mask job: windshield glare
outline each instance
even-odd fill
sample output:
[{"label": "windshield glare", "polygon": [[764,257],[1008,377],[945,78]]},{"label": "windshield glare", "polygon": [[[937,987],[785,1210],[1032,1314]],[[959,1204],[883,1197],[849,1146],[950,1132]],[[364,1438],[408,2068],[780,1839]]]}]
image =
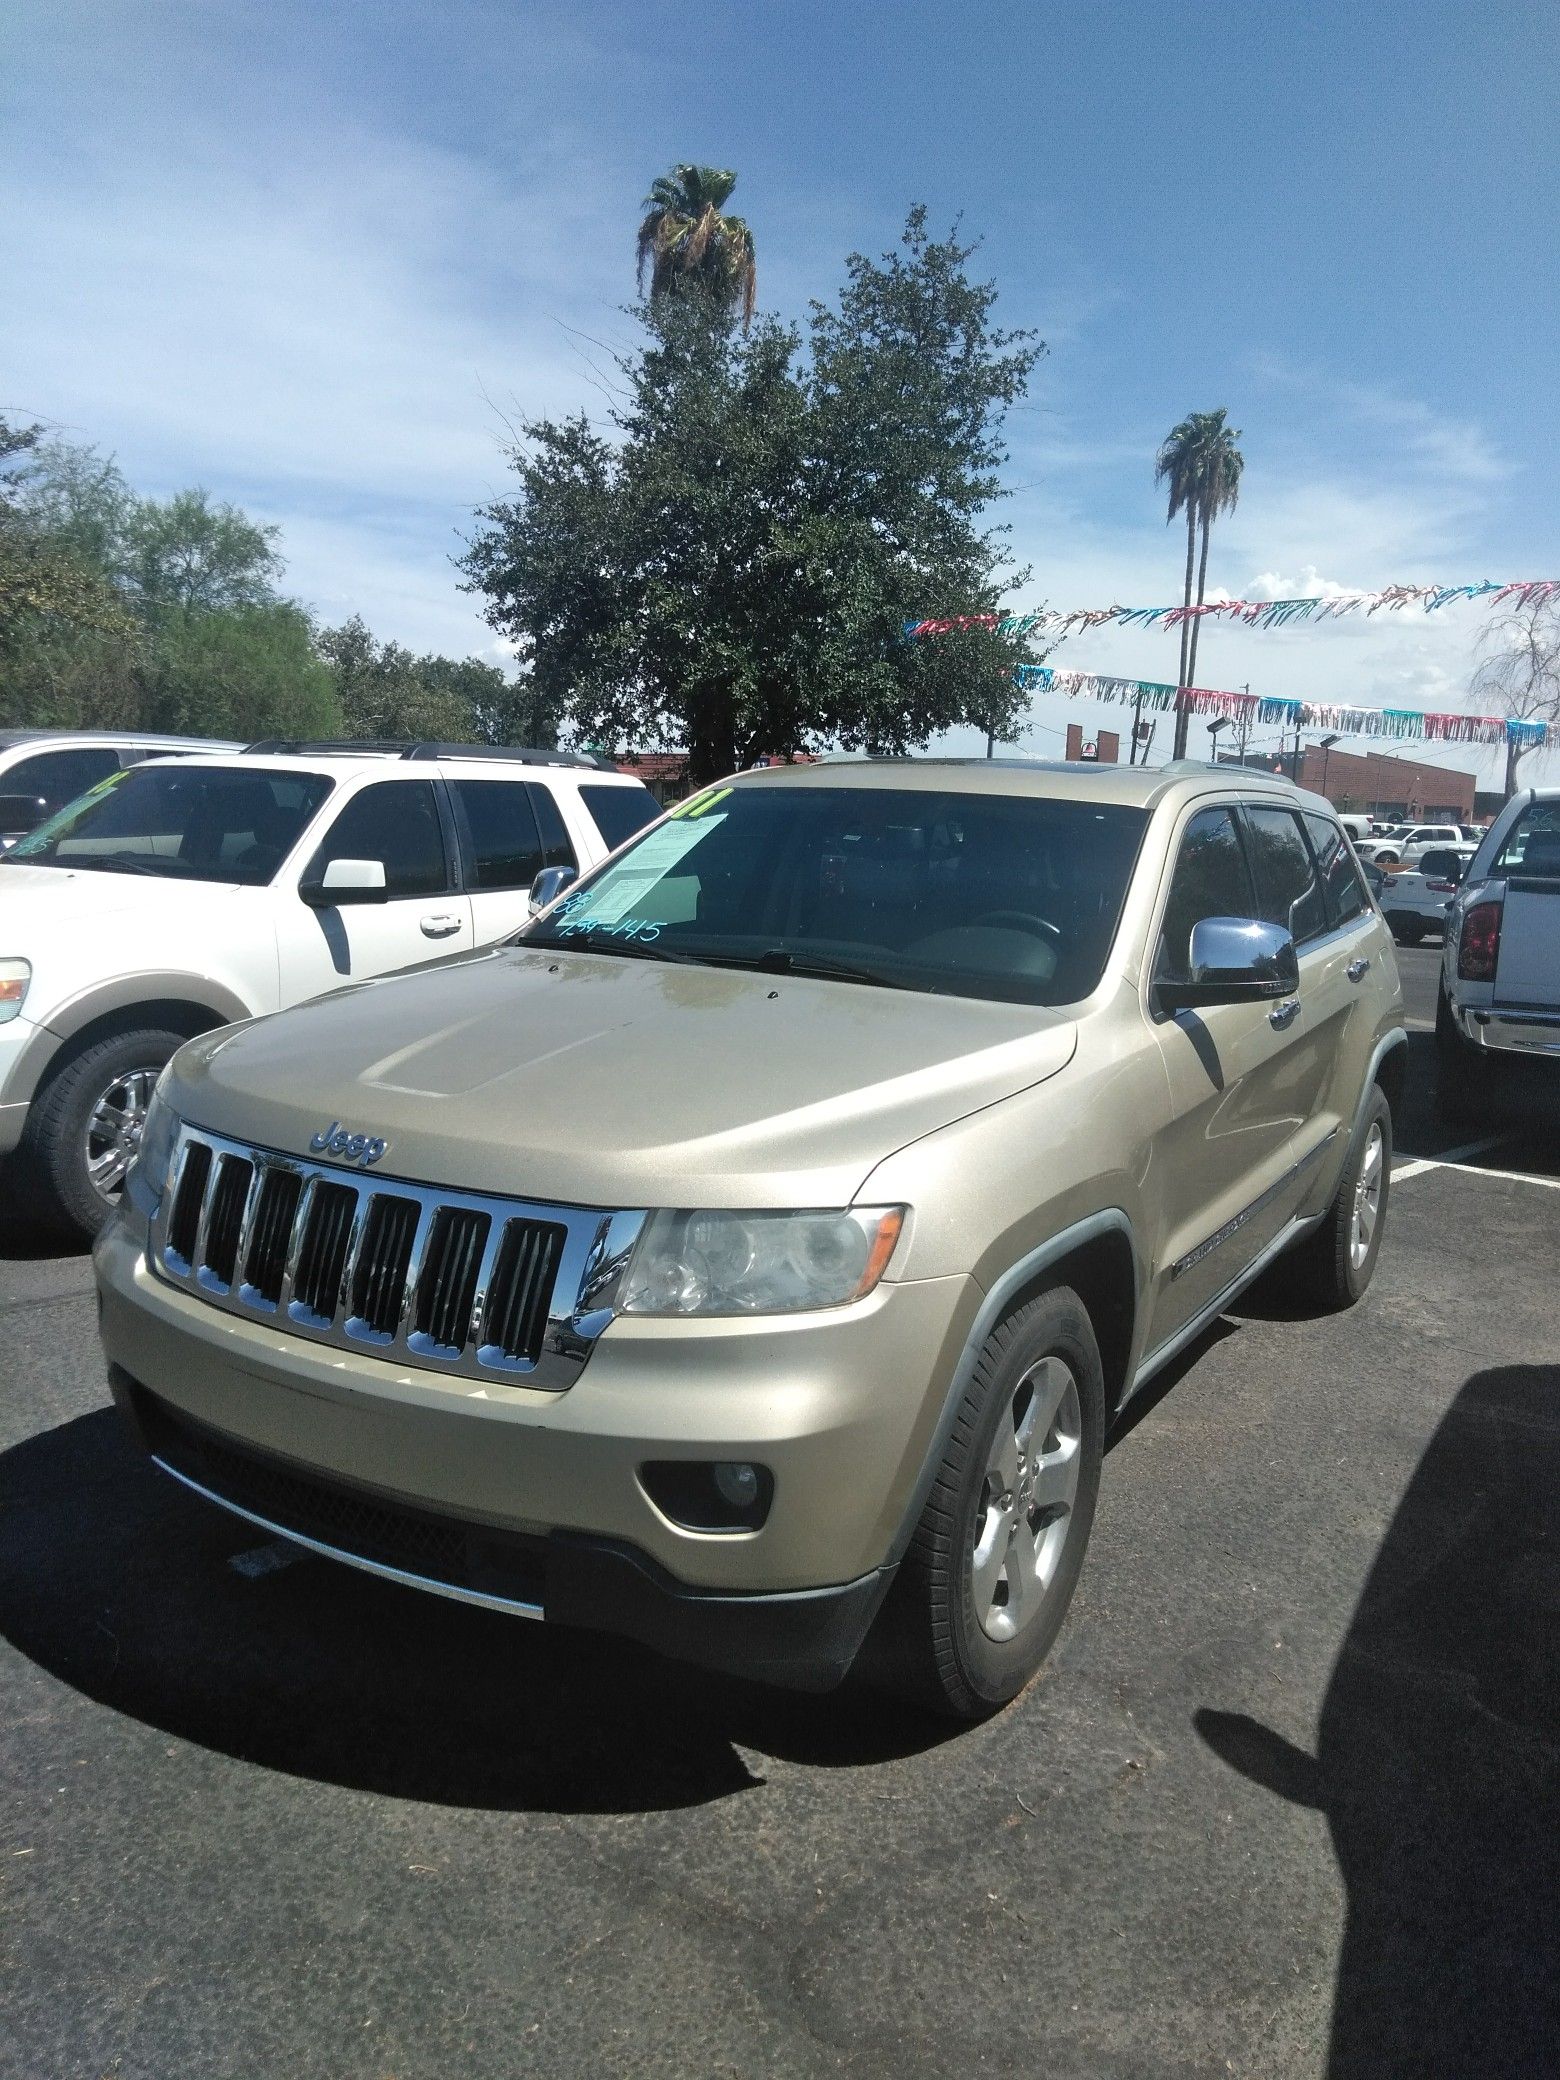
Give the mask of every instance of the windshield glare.
[{"label": "windshield glare", "polygon": [[747,785],[700,794],[518,936],[516,943],[824,975],[923,991],[1050,1005],[1078,1001],[1099,983],[1146,819],[1143,810],[1027,795]]},{"label": "windshield glare", "polygon": [[159,877],[256,886],[270,882],[334,784],[322,775],[307,773],[268,774],[250,769],[181,765],[144,765],[113,775],[59,812],[5,854],[3,863],[154,875]]}]

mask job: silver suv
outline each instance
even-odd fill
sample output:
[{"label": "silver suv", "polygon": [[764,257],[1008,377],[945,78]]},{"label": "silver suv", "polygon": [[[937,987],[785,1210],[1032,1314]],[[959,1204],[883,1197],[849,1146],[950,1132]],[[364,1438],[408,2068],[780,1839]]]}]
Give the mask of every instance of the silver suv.
[{"label": "silver suv", "polygon": [[1084,1558],[1110,1420],[1281,1252],[1321,1308],[1357,1300],[1379,1252],[1405,1032],[1392,942],[1327,804],[1249,773],[864,760],[750,773],[684,803],[495,950],[191,1041],[162,1078],[124,1204],[96,1249],[112,1390],[159,1465],[203,1496],[317,1551],[457,1599],[639,1639],[709,1665],[817,1688],[839,1681],[867,1642],[869,1666],[947,1712],[976,1717],[1016,1694],[1055,1639]]}]

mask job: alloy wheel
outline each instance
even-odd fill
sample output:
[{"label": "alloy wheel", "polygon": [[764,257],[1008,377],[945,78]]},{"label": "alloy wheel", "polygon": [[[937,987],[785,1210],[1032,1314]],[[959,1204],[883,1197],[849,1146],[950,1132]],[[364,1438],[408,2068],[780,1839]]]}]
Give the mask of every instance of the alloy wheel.
[{"label": "alloy wheel", "polygon": [[156,1068],[141,1068],[121,1073],[100,1094],[90,1112],[84,1139],[85,1170],[96,1194],[108,1205],[117,1204],[129,1167],[138,1152],[147,1112],[159,1072]]},{"label": "alloy wheel", "polygon": [[1355,1270],[1361,1269],[1369,1256],[1380,1214],[1384,1179],[1384,1138],[1379,1122],[1372,1122],[1354,1189],[1349,1243],[1351,1263]]},{"label": "alloy wheel", "polygon": [[976,1515],[971,1563],[974,1612],[985,1634],[997,1641],[1010,1641],[1034,1621],[1056,1576],[1071,1525],[1081,1466],[1082,1418],[1077,1382],[1065,1361],[1048,1355],[1025,1372],[1001,1417],[992,1443]]}]

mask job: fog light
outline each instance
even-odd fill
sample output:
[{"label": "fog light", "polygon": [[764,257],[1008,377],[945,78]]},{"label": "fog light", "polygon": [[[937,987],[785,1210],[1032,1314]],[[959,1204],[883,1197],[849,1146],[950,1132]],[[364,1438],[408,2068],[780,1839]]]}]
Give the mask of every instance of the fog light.
[{"label": "fog light", "polygon": [[748,1462],[716,1462],[713,1468],[714,1481],[719,1494],[738,1511],[750,1510],[759,1497],[759,1481],[757,1469]]},{"label": "fog light", "polygon": [[641,1484],[655,1506],[675,1524],[684,1529],[707,1532],[751,1532],[761,1529],[766,1520],[774,1498],[775,1478],[766,1466],[745,1462],[658,1461],[645,1463],[639,1470]]}]

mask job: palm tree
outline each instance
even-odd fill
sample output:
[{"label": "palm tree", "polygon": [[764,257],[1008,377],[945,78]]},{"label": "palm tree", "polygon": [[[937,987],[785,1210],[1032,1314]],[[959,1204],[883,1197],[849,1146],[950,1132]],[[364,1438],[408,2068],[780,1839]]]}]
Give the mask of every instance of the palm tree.
[{"label": "palm tree", "polygon": [[717,308],[729,315],[740,307],[744,329],[750,324],[756,298],[756,262],[752,231],[741,217],[721,213],[738,179],[735,171],[682,163],[652,183],[637,239],[638,278],[643,290],[646,265],[650,266],[650,297],[652,301],[694,289],[711,299]]},{"label": "palm tree", "polygon": [[[1184,510],[1187,526],[1187,550],[1183,603],[1189,609],[1193,603],[1193,569],[1199,527],[1201,531],[1201,555],[1197,565],[1196,605],[1204,600],[1211,523],[1219,514],[1235,509],[1244,459],[1236,445],[1242,433],[1227,426],[1227,408],[1211,412],[1193,414],[1173,428],[1158,452],[1155,479],[1169,485],[1167,522]],[[1184,688],[1194,684],[1199,618],[1183,620],[1178,686]],[[1178,758],[1185,754],[1189,721],[1188,709],[1178,704],[1173,755]]]}]

